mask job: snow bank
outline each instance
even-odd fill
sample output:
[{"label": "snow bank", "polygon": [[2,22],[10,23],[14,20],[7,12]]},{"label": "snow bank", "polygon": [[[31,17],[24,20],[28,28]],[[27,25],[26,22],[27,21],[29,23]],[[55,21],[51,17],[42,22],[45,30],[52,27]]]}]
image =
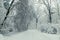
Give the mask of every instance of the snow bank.
[{"label": "snow bank", "polygon": [[0,35],[0,40],[59,40],[60,35],[55,35],[42,33],[36,30],[27,30],[27,31],[16,34],[15,34],[11,36],[4,36]]}]

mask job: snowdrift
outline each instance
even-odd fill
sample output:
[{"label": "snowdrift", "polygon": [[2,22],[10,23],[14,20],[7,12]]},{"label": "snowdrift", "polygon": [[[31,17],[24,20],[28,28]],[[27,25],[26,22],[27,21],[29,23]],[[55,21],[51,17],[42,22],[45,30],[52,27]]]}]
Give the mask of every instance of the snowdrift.
[{"label": "snowdrift", "polygon": [[16,34],[9,36],[4,36],[0,35],[0,40],[60,40],[60,35],[52,34],[41,33],[40,31],[36,30],[27,30],[27,31]]}]

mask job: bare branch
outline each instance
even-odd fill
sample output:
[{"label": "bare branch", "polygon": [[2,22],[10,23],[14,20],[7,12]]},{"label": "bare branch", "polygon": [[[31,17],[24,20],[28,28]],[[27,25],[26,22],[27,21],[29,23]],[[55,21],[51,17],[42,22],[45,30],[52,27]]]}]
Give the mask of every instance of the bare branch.
[{"label": "bare branch", "polygon": [[3,25],[5,20],[6,20],[8,15],[10,12],[10,10],[14,2],[14,0],[12,0],[12,1],[9,8],[8,9],[5,17],[1,25]]}]

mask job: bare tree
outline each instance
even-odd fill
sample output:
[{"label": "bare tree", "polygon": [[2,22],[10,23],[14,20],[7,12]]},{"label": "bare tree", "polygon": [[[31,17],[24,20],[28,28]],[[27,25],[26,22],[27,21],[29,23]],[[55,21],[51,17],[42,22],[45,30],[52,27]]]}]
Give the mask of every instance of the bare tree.
[{"label": "bare tree", "polygon": [[56,0],[57,4],[57,12],[59,17],[60,15],[59,10],[60,12],[59,7],[59,2]]},{"label": "bare tree", "polygon": [[[43,0],[42,0],[48,11],[49,15],[48,14],[49,18],[49,22],[52,23],[52,19],[51,14],[52,16],[51,7],[51,0],[50,1],[46,0],[46,2]],[[47,1],[47,5],[46,3]]]},{"label": "bare tree", "polygon": [[14,2],[14,0],[12,0],[12,1],[8,9],[7,10],[6,16],[5,17],[1,25],[3,26],[4,23],[8,16],[10,12],[10,10]]}]

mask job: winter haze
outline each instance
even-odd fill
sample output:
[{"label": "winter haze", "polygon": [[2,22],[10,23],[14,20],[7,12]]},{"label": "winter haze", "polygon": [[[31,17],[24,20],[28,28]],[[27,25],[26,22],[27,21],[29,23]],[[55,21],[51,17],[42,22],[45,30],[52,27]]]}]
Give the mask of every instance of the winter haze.
[{"label": "winter haze", "polygon": [[0,40],[60,40],[60,0],[0,0]]}]

